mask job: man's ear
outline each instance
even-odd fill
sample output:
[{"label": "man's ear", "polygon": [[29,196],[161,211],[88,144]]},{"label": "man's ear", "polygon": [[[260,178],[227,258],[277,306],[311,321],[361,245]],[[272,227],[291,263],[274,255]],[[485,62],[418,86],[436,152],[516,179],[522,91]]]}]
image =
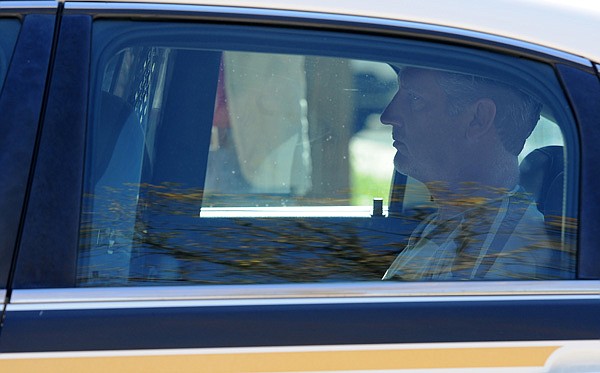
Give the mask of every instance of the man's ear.
[{"label": "man's ear", "polygon": [[466,136],[467,134],[467,139],[476,140],[485,134],[491,129],[493,128],[494,122],[496,115],[496,105],[494,101],[488,98],[484,98],[476,101],[473,105],[473,117],[467,129]]}]

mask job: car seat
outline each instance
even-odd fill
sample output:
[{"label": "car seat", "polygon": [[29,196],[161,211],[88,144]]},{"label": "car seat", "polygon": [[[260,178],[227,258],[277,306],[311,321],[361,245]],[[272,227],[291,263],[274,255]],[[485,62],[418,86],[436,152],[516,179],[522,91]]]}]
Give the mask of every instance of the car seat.
[{"label": "car seat", "polygon": [[568,215],[565,205],[565,177],[564,148],[560,146],[546,146],[533,151],[524,158],[520,165],[520,183],[527,193],[531,193],[537,205],[538,210],[543,214],[546,228],[551,240],[560,244],[560,249],[553,252],[555,267],[559,270],[558,275],[562,278],[573,278],[575,271],[575,249],[577,221],[574,217]]},{"label": "car seat", "polygon": [[542,213],[547,224],[551,227],[562,222],[564,211],[563,207],[565,175],[564,164],[564,148],[561,146],[546,146],[535,150],[528,154],[523,160],[520,165],[520,185],[529,193],[531,193],[537,205],[538,210]]}]

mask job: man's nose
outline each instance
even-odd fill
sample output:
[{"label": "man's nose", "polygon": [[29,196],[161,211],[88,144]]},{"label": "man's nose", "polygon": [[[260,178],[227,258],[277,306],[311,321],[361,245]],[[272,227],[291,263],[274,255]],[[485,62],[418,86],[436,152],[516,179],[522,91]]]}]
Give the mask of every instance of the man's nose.
[{"label": "man's nose", "polygon": [[400,111],[400,106],[397,99],[397,94],[388,105],[381,115],[380,120],[384,125],[401,126],[402,122]]}]

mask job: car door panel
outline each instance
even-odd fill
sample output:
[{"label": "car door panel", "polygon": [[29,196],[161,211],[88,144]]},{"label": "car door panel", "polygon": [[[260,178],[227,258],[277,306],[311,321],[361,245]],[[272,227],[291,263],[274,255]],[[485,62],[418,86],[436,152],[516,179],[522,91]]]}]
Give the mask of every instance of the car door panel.
[{"label": "car door panel", "polygon": [[[326,299],[282,302],[275,300],[269,302],[233,301],[140,302],[134,306],[123,303],[108,303],[101,308],[94,308],[94,304],[73,304],[71,310],[69,304],[43,305],[10,305],[3,335],[11,344],[3,347],[2,352],[73,351],[198,348],[343,345],[462,342],[594,340],[599,331],[594,320],[600,310],[598,302],[587,295],[559,302],[551,297],[510,297],[506,300],[458,297],[442,299],[431,298],[370,300],[356,299],[351,302],[338,299],[334,303]],[[557,315],[575,315],[557,323]]]}]

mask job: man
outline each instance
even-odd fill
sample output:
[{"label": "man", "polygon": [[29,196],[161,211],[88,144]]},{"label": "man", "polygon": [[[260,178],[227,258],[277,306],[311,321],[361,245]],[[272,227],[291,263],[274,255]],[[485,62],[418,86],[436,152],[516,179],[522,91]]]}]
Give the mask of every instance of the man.
[{"label": "man", "polygon": [[399,90],[381,116],[382,123],[393,126],[393,144],[397,151],[394,160],[395,170],[412,177],[425,184],[438,208],[436,213],[426,219],[412,234],[407,247],[399,254],[382,279],[418,280],[515,279],[544,279],[561,277],[561,272],[554,260],[558,257],[553,243],[546,234],[542,216],[528,196],[519,186],[518,154],[540,118],[541,104],[530,96],[508,85],[477,76],[417,68],[404,68],[399,73]]}]

